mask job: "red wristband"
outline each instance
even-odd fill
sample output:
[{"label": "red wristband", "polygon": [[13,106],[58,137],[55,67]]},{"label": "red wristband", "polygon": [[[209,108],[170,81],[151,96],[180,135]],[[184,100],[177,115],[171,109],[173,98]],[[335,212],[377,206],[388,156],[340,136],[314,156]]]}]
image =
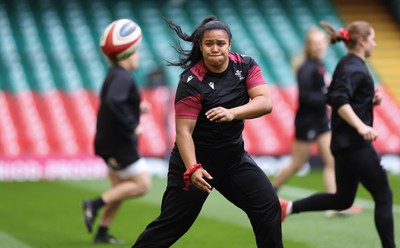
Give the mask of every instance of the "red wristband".
[{"label": "red wristband", "polygon": [[196,163],[198,164],[195,164],[188,169],[187,169],[183,175],[183,177],[185,184],[184,190],[187,191],[192,184],[191,180],[190,179],[191,175],[198,169],[203,169],[202,165],[200,163]]}]

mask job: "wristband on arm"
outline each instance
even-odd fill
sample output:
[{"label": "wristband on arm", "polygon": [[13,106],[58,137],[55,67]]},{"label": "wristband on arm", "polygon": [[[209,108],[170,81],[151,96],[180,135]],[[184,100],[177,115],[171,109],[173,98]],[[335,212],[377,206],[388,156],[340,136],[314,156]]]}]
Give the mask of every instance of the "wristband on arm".
[{"label": "wristband on arm", "polygon": [[183,175],[183,178],[185,183],[185,187],[183,189],[186,191],[188,191],[189,187],[193,184],[192,183],[190,178],[193,173],[198,169],[203,169],[202,165],[200,163],[196,163],[198,164],[195,164],[188,169],[187,169]]}]

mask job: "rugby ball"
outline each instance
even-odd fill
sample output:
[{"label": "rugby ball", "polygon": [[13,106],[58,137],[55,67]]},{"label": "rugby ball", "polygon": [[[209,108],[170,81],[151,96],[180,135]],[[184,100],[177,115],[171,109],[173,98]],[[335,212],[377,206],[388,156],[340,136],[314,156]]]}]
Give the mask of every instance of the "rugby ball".
[{"label": "rugby ball", "polygon": [[100,39],[100,46],[102,51],[109,59],[114,60],[123,60],[127,58],[137,51],[140,45],[142,38],[142,32],[140,26],[135,22],[129,19],[119,19],[114,21],[106,27]]}]

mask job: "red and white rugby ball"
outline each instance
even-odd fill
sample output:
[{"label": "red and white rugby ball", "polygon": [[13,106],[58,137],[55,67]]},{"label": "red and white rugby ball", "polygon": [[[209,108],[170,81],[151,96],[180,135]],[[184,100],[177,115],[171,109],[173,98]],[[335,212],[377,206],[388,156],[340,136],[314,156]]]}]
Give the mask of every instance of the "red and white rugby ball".
[{"label": "red and white rugby ball", "polygon": [[114,60],[122,60],[127,58],[137,51],[142,39],[142,33],[141,29],[139,25],[133,21],[129,19],[118,19],[109,24],[104,31],[100,39],[100,46],[102,51],[109,59]]}]

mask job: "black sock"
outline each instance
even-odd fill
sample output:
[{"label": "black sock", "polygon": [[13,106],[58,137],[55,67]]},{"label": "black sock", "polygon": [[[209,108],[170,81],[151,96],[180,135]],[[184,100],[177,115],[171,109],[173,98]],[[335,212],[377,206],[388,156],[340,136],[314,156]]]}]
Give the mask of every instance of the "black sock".
[{"label": "black sock", "polygon": [[97,234],[97,237],[103,237],[107,235],[108,231],[108,227],[104,226],[99,226]]},{"label": "black sock", "polygon": [[104,206],[105,204],[105,203],[101,197],[98,198],[92,201],[92,206],[96,209],[98,209]]}]

